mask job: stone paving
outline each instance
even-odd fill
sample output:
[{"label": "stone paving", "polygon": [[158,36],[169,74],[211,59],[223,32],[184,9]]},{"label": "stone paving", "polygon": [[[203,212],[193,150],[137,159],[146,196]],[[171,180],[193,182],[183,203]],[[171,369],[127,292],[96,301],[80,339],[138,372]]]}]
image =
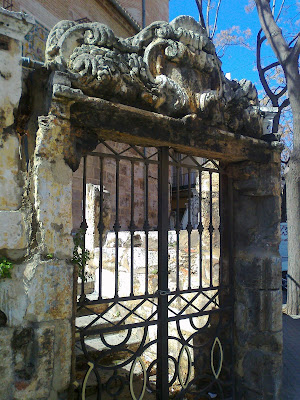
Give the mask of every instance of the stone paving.
[{"label": "stone paving", "polygon": [[282,393],[282,400],[300,400],[300,316],[289,316],[283,313],[283,370]]}]

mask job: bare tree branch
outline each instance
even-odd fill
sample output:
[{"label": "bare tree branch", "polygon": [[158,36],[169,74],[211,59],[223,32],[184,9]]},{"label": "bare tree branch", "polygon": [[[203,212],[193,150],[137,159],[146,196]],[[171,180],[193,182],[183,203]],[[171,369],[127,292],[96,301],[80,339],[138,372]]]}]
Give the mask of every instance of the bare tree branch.
[{"label": "bare tree branch", "polygon": [[279,111],[277,112],[281,113],[281,112],[285,107],[289,106],[290,102],[288,98],[286,98],[279,107]]},{"label": "bare tree branch", "polygon": [[203,1],[201,0],[196,0],[196,4],[198,9],[199,15],[199,20],[201,24],[204,27],[202,28],[206,28],[206,26],[203,14]]},{"label": "bare tree branch", "polygon": [[212,31],[211,38],[213,38],[214,37],[217,25],[218,16],[219,12],[220,5],[222,0],[219,0],[217,6],[215,17],[214,26]]},{"label": "bare tree branch", "polygon": [[277,22],[281,14],[285,1],[286,0],[282,0],[282,2],[277,16],[275,21]]},{"label": "bare tree branch", "polygon": [[260,79],[264,89],[267,95],[270,99],[272,103],[272,105],[276,107],[277,100],[275,95],[274,94],[271,90],[266,79],[264,71],[261,64],[261,48],[262,44],[265,39],[265,37],[261,37],[262,33],[262,30],[260,29],[257,35],[257,47],[256,52],[257,56],[256,58],[257,64],[257,68]]},{"label": "bare tree branch", "polygon": [[210,9],[211,4],[211,0],[208,0],[207,2],[206,17],[206,28],[208,37],[210,37],[209,21]]},{"label": "bare tree branch", "polygon": [[[285,86],[280,92],[276,94],[276,96],[278,99],[284,95],[287,91],[287,86]],[[288,104],[285,106],[286,107]]]},{"label": "bare tree branch", "polygon": [[273,0],[272,10],[272,14],[274,17],[275,13],[276,0]]},{"label": "bare tree branch", "polygon": [[287,43],[284,38],[281,30],[277,25],[272,14],[270,6],[270,0],[255,0],[257,10],[261,26],[268,40],[276,57],[279,61],[281,65],[284,65],[290,53],[290,50]]},{"label": "bare tree branch", "polygon": [[297,40],[300,34],[299,32],[292,40],[293,41],[289,42],[289,46],[291,46],[292,43]]},{"label": "bare tree branch", "polygon": [[296,42],[294,46],[291,51],[290,56],[291,59],[297,59],[299,58],[300,48],[300,39],[299,32],[296,39]]},{"label": "bare tree branch", "polygon": [[263,68],[262,69],[263,73],[266,73],[267,71],[280,65],[281,64],[277,61],[278,62],[275,62],[271,64],[270,64],[267,66]]}]

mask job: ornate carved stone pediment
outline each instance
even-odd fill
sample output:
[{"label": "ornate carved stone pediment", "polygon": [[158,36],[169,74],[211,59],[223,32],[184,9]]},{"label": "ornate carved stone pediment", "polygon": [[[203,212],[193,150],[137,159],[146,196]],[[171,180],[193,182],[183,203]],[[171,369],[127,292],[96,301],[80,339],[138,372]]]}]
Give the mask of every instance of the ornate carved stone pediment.
[{"label": "ornate carved stone pediment", "polygon": [[51,68],[67,72],[74,88],[81,89],[84,94],[138,107],[175,117],[183,117],[190,114],[196,114],[209,124],[222,127],[228,130],[254,136],[261,136],[261,121],[258,108],[257,91],[251,82],[244,80],[239,82],[227,80],[221,69],[221,63],[216,54],[214,46],[202,26],[191,17],[181,16],[170,22],[154,22],[136,35],[126,39],[116,37],[110,28],[97,22],[77,24],[71,21],[61,21],[52,30],[48,38],[46,50],[46,61]]}]

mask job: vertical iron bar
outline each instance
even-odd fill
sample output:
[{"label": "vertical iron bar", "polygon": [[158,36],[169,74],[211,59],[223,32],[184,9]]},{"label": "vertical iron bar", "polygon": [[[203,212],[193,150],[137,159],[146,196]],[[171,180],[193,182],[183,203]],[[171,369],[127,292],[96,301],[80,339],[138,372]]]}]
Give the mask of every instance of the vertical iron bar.
[{"label": "vertical iron bar", "polygon": [[180,290],[180,284],[179,279],[180,273],[179,266],[180,236],[180,231],[181,227],[180,225],[179,206],[179,202],[180,196],[179,189],[180,181],[179,183],[180,175],[180,167],[178,164],[176,167],[176,235],[177,239],[176,246],[176,286],[177,290]]},{"label": "vertical iron bar", "polygon": [[145,242],[145,293],[148,293],[148,284],[149,268],[148,264],[149,258],[148,260],[149,254],[148,256],[149,242],[149,184],[148,180],[149,176],[149,164],[146,159],[145,164],[145,172],[144,177],[145,183],[144,210],[144,222]]},{"label": "vertical iron bar", "polygon": [[169,192],[168,188],[169,184],[168,180],[169,176],[169,152],[167,147],[162,147],[159,151],[159,181],[158,190],[159,194],[158,219],[158,248],[159,252],[158,257],[158,287],[160,295],[158,297],[158,328],[157,351],[157,400],[167,400],[169,397],[168,372],[168,296],[161,293],[168,291],[168,228],[169,220],[168,216],[169,212]]},{"label": "vertical iron bar", "polygon": [[103,234],[104,230],[103,215],[103,186],[104,188],[103,181],[103,157],[100,157],[100,201],[99,220],[98,224],[99,240],[99,276],[98,274],[99,279],[99,283],[98,292],[99,294],[98,299],[102,298],[102,280],[103,258]]},{"label": "vertical iron bar", "polygon": [[134,219],[134,163],[135,162],[131,161],[131,219],[129,228],[131,236],[131,265],[130,290],[130,295],[133,296],[134,288],[133,290],[134,282],[134,242],[133,244],[135,228]]},{"label": "vertical iron bar", "polygon": [[188,289],[191,289],[191,234],[192,230],[191,215],[191,170],[192,169],[188,168],[188,222],[187,226],[188,238]]},{"label": "vertical iron bar", "polygon": [[[82,237],[83,243],[82,254],[85,254],[86,246],[86,241],[85,237],[87,228],[86,215],[86,164],[87,158],[85,155],[83,158],[83,179],[82,183],[83,185],[82,190],[83,194],[82,201],[82,222],[80,228],[82,232]],[[85,293],[85,283],[84,279],[85,275],[85,258],[83,258],[82,268],[81,275],[81,293],[80,300],[82,301],[86,298]]]},{"label": "vertical iron bar", "polygon": [[219,286],[222,287],[224,283],[223,280],[223,242],[223,237],[222,208],[223,204],[222,200],[223,188],[223,178],[220,172],[219,174],[219,190],[218,194],[219,198],[219,247],[220,251],[219,256]]},{"label": "vertical iron bar", "polygon": [[230,297],[232,301],[231,306],[232,319],[231,340],[232,362],[232,367],[231,374],[233,381],[233,400],[237,399],[236,398],[235,393],[235,368],[234,370],[235,362],[234,341],[235,321],[234,316],[235,294],[235,284],[234,253],[234,219],[233,214],[234,216],[233,205],[234,201],[233,194],[233,185],[232,178],[228,176],[228,196],[229,208],[228,225],[226,228],[229,232],[228,240],[229,240],[228,246],[229,250],[229,277],[230,289],[231,293]]},{"label": "vertical iron bar", "polygon": [[114,227],[115,235],[115,297],[118,297],[118,257],[119,251],[118,242],[120,226],[119,223],[119,166],[120,160],[117,156],[116,159],[116,209],[116,215]]},{"label": "vertical iron bar", "polygon": [[198,227],[197,227],[199,235],[199,287],[202,288],[202,265],[203,261],[202,260],[203,256],[202,237],[203,232],[202,215],[202,170],[199,170],[199,216]]},{"label": "vertical iron bar", "polygon": [[212,205],[212,173],[213,172],[209,171],[209,188],[210,192],[209,196],[210,214],[209,233],[210,237],[210,287],[214,286],[213,285],[213,264],[212,251],[213,245],[212,241],[213,235],[213,229],[214,231],[213,224]]}]

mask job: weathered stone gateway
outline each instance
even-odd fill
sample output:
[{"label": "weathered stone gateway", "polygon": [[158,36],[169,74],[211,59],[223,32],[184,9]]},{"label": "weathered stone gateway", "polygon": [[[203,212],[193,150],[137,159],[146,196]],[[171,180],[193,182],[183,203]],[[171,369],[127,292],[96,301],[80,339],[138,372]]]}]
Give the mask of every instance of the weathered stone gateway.
[{"label": "weathered stone gateway", "polygon": [[[177,399],[226,399],[251,400],[280,398],[282,335],[281,330],[281,271],[278,251],[280,211],[280,145],[262,140],[262,123],[255,87],[248,81],[229,81],[224,76],[213,45],[200,25],[190,17],[180,17],[169,23],[157,21],[132,38],[120,39],[107,27],[97,23],[78,24],[64,20],[52,30],[48,39],[46,64],[26,73],[21,90],[21,41],[33,22],[26,15],[1,11],[0,41],[1,103],[0,166],[1,170],[0,211],[0,253],[3,263],[10,260],[14,265],[11,278],[0,279],[0,333],[1,399]],[[72,236],[72,204],[78,202],[82,219],[81,228],[75,237],[75,251]],[[82,199],[72,199],[72,179],[81,162]],[[185,216],[180,215],[183,200],[187,203]],[[88,290],[89,279],[96,281],[92,290]]]}]

